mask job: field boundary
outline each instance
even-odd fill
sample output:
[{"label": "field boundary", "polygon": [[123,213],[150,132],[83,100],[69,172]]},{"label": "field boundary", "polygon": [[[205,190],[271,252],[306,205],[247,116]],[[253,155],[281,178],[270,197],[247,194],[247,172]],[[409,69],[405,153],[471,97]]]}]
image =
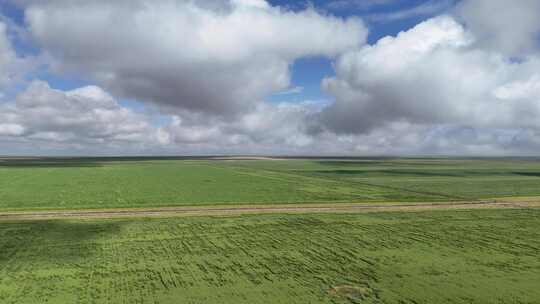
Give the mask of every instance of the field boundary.
[{"label": "field boundary", "polygon": [[452,209],[474,209],[497,208],[529,208],[540,207],[540,199],[526,199],[510,198],[506,200],[488,200],[465,202],[461,201],[429,203],[390,203],[370,204],[362,203],[340,204],[313,204],[297,205],[283,204],[261,205],[236,205],[232,206],[168,207],[142,208],[85,210],[38,211],[0,212],[0,220],[24,220],[47,219],[78,218],[105,218],[128,217],[151,217],[225,215],[256,214],[261,213],[329,213],[400,211],[422,211]]}]

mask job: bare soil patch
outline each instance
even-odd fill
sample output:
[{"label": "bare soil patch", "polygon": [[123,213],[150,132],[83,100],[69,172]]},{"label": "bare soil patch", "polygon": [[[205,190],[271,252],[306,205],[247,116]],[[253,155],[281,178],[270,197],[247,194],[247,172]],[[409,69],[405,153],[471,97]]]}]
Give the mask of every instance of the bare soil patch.
[{"label": "bare soil patch", "polygon": [[343,297],[348,299],[352,301],[356,301],[363,300],[372,296],[374,293],[372,289],[366,286],[341,285],[333,287],[329,291],[329,295],[337,297]]}]

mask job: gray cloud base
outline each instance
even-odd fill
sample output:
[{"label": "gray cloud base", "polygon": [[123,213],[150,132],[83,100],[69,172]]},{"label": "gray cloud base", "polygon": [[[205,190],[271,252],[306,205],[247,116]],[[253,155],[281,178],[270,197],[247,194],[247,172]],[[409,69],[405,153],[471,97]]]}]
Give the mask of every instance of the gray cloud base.
[{"label": "gray cloud base", "polygon": [[75,71],[95,81],[117,95],[147,101],[180,109],[221,116],[231,116],[251,110],[268,94],[286,89],[289,85],[289,66],[297,58],[320,55],[333,56],[364,43],[368,33],[360,19],[354,18],[344,20],[322,15],[311,9],[298,12],[286,11],[272,7],[262,0],[235,0],[225,5],[208,3],[202,6],[190,1],[138,1],[89,1],[82,4],[65,1],[36,2],[26,9],[26,17],[30,31],[35,38],[56,60],[53,67],[59,71]]}]

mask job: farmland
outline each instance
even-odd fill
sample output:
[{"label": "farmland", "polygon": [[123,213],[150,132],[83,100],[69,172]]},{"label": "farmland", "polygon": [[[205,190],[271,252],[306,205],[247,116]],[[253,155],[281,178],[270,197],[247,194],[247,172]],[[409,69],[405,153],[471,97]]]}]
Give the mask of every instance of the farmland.
[{"label": "farmland", "polygon": [[204,205],[335,203],[364,202],[411,202],[466,201],[499,197],[540,196],[540,161],[533,159],[438,159],[428,158],[328,159],[244,160],[173,159],[94,158],[46,159],[0,159],[0,210],[74,209],[151,207]]},{"label": "farmland", "polygon": [[0,226],[0,303],[9,303],[540,303],[540,292],[537,287],[540,276],[540,209],[509,209],[505,210],[481,210],[339,214],[265,215],[136,219],[69,220],[2,222]]},{"label": "farmland", "polygon": [[381,303],[539,303],[540,293],[536,285],[540,279],[540,207],[540,161],[532,158],[499,159],[419,158],[291,159],[222,159],[188,158],[41,158],[19,159],[0,158],[0,303]]}]

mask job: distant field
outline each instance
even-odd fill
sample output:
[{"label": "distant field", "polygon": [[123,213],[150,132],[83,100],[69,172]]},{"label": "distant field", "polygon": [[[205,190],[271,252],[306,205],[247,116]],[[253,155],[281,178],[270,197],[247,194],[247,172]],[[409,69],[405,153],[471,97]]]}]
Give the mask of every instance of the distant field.
[{"label": "distant field", "polygon": [[470,200],[497,197],[524,196],[540,196],[540,161],[532,159],[374,159],[240,160],[104,159],[0,159],[0,209],[7,210],[34,209],[68,209],[228,204],[344,202],[431,201]]},{"label": "distant field", "polygon": [[156,219],[3,222],[0,226],[0,303],[230,303],[517,303],[540,303],[540,209],[443,211],[429,212],[399,212],[356,214],[262,215],[224,217],[184,217]]}]

